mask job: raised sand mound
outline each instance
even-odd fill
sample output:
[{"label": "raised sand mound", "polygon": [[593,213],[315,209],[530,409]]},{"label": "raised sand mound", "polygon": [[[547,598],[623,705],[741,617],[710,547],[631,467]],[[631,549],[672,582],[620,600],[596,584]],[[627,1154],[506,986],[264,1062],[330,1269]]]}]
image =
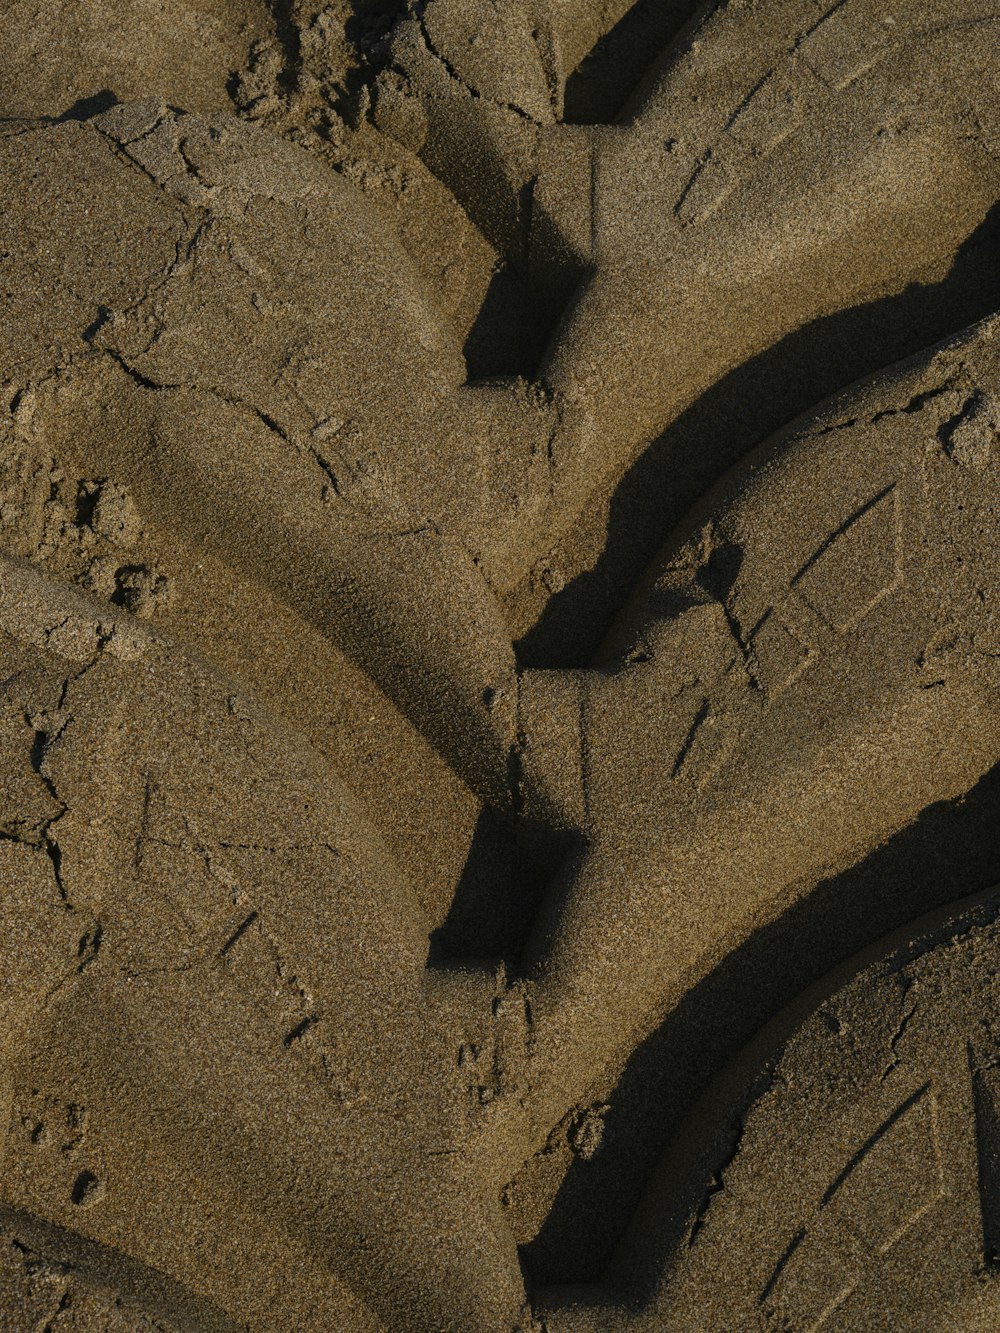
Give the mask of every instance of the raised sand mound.
[{"label": "raised sand mound", "polygon": [[0,19],[0,937],[4,942],[0,1326],[15,1333],[190,1330],[529,1333],[990,1329],[1000,1326],[1000,1090],[996,1003],[1000,626],[1000,15],[984,0],[738,0],[701,7],[672,0],[99,0],[11,0]]}]

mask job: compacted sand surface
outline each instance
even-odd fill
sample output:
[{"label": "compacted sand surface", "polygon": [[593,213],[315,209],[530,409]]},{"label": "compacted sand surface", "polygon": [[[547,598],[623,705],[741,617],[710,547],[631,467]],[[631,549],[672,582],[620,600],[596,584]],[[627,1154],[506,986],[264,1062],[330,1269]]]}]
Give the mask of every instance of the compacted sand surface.
[{"label": "compacted sand surface", "polygon": [[1000,1328],[1000,841],[1000,13],[986,0],[728,0],[93,0],[6,0],[0,16],[0,919],[4,966],[0,1120],[0,1327],[13,1333],[376,1333],[752,1333]]}]

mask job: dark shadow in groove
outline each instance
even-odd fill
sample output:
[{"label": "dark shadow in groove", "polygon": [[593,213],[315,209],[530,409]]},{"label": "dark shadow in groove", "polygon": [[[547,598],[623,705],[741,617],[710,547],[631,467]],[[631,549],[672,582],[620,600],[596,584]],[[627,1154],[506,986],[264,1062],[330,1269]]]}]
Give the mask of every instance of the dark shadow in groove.
[{"label": "dark shadow in groove", "polygon": [[413,7],[404,0],[351,0],[348,6],[349,12],[344,27],[346,37],[355,48],[369,58],[381,54],[382,45],[396,24],[404,20]]},{"label": "dark shadow in groove", "polygon": [[[655,1166],[697,1096],[758,1029],[822,975],[885,934],[924,914],[1000,882],[1000,763],[963,798],[929,807],[915,822],[854,867],[822,883],[777,921],[759,931],[696,986],[657,1032],[634,1052],[611,1098],[601,1150],[590,1160],[574,1159],[540,1232],[522,1250],[524,1267],[534,1283],[544,1285],[590,1281],[608,1265]],[[690,1216],[680,1200],[675,1217],[663,1218],[662,1234],[679,1241]]]},{"label": "dark shadow in groove", "polygon": [[545,235],[544,254],[529,254],[532,236],[545,221],[536,215],[533,178],[513,190],[504,161],[485,127],[459,117],[455,122],[446,116],[431,119],[421,159],[428,170],[446,185],[475,227],[498,253],[497,266],[463,348],[469,383],[514,375],[533,379],[585,271],[554,231]]},{"label": "dark shadow in groove", "polygon": [[283,53],[283,68],[279,77],[279,84],[285,92],[291,92],[297,89],[301,64],[301,39],[294,0],[270,0],[269,6],[274,24],[275,35]]},{"label": "dark shadow in groove", "polygon": [[515,970],[555,877],[565,862],[579,859],[579,840],[575,835],[554,833],[519,820],[516,825],[511,814],[486,805],[479,816],[465,864],[445,920],[431,933],[428,966],[440,966],[458,960],[478,960],[489,970],[501,960],[511,973]]},{"label": "dark shadow in groove", "polygon": [[395,26],[405,20],[412,7],[406,0],[348,0],[349,15],[344,22],[344,35],[356,54],[357,63],[351,63],[343,73],[344,82],[333,105],[356,126],[365,113],[359,96],[364,88],[373,86],[378,76],[391,63],[390,38]]},{"label": "dark shadow in groove", "polygon": [[543,357],[565,315],[566,309],[582,278],[583,266],[567,258],[564,263],[550,265],[506,263],[494,275],[463,349],[470,382],[517,376],[534,381]]},{"label": "dark shadow in groove", "polygon": [[563,121],[578,124],[599,124],[614,121],[633,98],[654,63],[662,62],[664,53],[682,28],[703,5],[697,0],[638,0],[598,42],[565,81]]},{"label": "dark shadow in groove", "polygon": [[1000,208],[998,204],[959,250],[949,274],[938,284],[912,284],[900,294],[812,322],[725,376],[666,430],[629,469],[612,496],[604,548],[594,568],[578,576],[550,600],[538,622],[515,646],[522,666],[574,669],[589,664],[602,638],[648,561],[694,503],[719,477],[773,432],[825,398],[861,378],[916,353],[1000,309]]}]

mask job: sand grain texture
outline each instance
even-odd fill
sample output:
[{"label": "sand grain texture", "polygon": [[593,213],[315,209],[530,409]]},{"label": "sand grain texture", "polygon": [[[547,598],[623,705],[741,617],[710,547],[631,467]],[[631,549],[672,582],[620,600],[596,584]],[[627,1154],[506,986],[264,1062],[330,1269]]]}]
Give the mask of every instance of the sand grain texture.
[{"label": "sand grain texture", "polygon": [[702,1333],[1000,1328],[1000,1018],[996,1010],[1000,624],[1000,14],[985,0],[729,0],[336,0],[11,0],[0,16],[0,827],[3,1055],[0,1071],[0,1326],[14,1333],[377,1333]]}]

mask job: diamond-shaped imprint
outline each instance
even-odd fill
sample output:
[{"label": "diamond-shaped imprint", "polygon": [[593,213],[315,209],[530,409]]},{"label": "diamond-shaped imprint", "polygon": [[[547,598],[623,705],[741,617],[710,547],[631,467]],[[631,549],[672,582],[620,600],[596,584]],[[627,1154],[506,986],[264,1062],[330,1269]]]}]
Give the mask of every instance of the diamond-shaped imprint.
[{"label": "diamond-shaped imprint", "polygon": [[807,667],[813,654],[776,616],[770,609],[750,634],[750,645],[753,655],[755,677],[769,698],[773,700],[798,678]]},{"label": "diamond-shaped imprint", "polygon": [[831,1228],[803,1229],[793,1236],[772,1273],[759,1302],[775,1328],[791,1328],[817,1333],[858,1286],[858,1278],[851,1273],[848,1260],[831,1238]]},{"label": "diamond-shaped imprint", "polygon": [[738,737],[739,719],[713,706],[706,698],[696,710],[687,734],[674,762],[672,774],[675,778],[681,776],[699,788],[704,787],[718,771],[735,748]]},{"label": "diamond-shaped imprint", "polygon": [[772,71],[759,83],[739,108],[729,126],[730,137],[755,155],[762,155],[772,150],[795,129],[801,117],[794,93],[787,83],[780,80]]},{"label": "diamond-shaped imprint", "polygon": [[872,498],[835,529],[793,578],[792,585],[815,611],[833,627],[843,632],[855,628],[898,584],[900,579],[899,502],[894,484]]},{"label": "diamond-shaped imprint", "polygon": [[803,59],[824,82],[839,90],[861,76],[889,51],[895,35],[895,21],[872,13],[874,7],[852,0],[837,0],[818,21],[800,38],[797,49]]},{"label": "diamond-shaped imprint", "polygon": [[707,216],[719,206],[733,189],[734,181],[730,171],[720,159],[716,150],[710,150],[694,170],[674,210],[682,223],[687,224],[698,221]]},{"label": "diamond-shaped imprint", "polygon": [[892,1248],[923,1214],[929,1211],[944,1194],[941,1154],[936,1125],[933,1091],[925,1086],[902,1103],[858,1150],[829,1192],[829,1206],[844,1218],[866,1247],[884,1254]]}]

